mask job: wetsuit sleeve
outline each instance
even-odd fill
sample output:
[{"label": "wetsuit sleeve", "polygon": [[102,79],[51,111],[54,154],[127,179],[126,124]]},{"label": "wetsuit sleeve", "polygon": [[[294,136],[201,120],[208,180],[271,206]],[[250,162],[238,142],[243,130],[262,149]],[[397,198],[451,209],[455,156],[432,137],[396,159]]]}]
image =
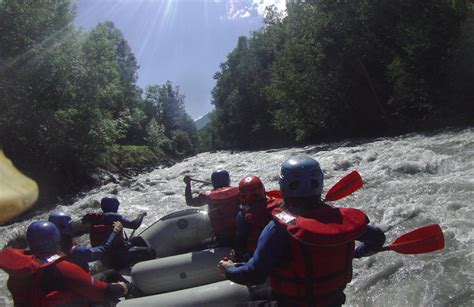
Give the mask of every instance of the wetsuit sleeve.
[{"label": "wetsuit sleeve", "polygon": [[377,227],[373,225],[367,225],[367,231],[359,238],[356,240],[363,243],[356,247],[354,258],[368,257],[380,251],[384,244],[386,239],[384,234],[382,230]]},{"label": "wetsuit sleeve", "polygon": [[138,229],[142,223],[145,216],[144,214],[141,214],[133,220],[131,220],[131,221],[126,218],[122,217],[121,222],[124,228],[133,229]]},{"label": "wetsuit sleeve", "polygon": [[106,299],[106,293],[107,283],[94,279],[93,277],[78,266],[74,264],[67,261],[62,261],[56,265],[56,266],[61,276],[61,283],[66,286],[67,290],[72,292],[79,296],[87,298],[89,300],[96,302],[104,302]]},{"label": "wetsuit sleeve", "polygon": [[236,228],[235,255],[236,261],[241,262],[239,261],[244,261],[244,256],[247,251],[247,245],[248,237],[250,229],[250,224],[245,220],[244,215],[241,210],[237,215],[236,219],[236,223],[237,227]]},{"label": "wetsuit sleeve", "polygon": [[194,197],[192,195],[191,186],[190,184],[185,186],[185,194],[186,204],[189,206],[196,207],[200,207],[209,203],[209,194],[211,193],[207,192],[199,193],[198,196]]},{"label": "wetsuit sleeve", "polygon": [[257,247],[252,258],[242,266],[228,268],[225,274],[228,279],[236,283],[244,285],[251,285],[260,284],[264,282],[275,264],[279,262],[283,257],[285,249],[288,250],[288,238],[285,230],[277,225],[275,221],[271,220],[266,226],[259,237]]},{"label": "wetsuit sleeve", "polygon": [[102,246],[93,247],[75,246],[71,252],[71,256],[79,258],[82,259],[87,262],[91,262],[99,260],[103,254],[104,253],[108,251],[111,247],[113,242],[116,237],[117,234],[114,232],[112,232],[109,237],[105,244],[101,245]]}]

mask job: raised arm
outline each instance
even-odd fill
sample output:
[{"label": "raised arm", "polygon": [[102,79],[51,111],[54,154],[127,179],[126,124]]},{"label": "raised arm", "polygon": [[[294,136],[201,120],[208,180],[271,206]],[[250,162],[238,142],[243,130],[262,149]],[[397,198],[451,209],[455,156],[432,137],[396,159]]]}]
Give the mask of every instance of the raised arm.
[{"label": "raised arm", "polygon": [[110,235],[106,242],[102,245],[94,247],[74,246],[71,252],[71,257],[76,257],[82,259],[87,262],[92,262],[100,259],[102,255],[108,251],[111,247],[118,233],[122,232],[123,226],[118,220],[113,223],[114,227],[113,231]]},{"label": "raised arm", "polygon": [[143,222],[143,218],[148,214],[145,212],[141,212],[135,219],[131,221],[127,219],[122,217],[122,223],[123,227],[131,229],[138,229],[142,223]]},{"label": "raised arm", "polygon": [[199,195],[195,197],[192,196],[191,183],[191,177],[186,175],[183,179],[186,185],[185,190],[185,196],[186,204],[189,206],[196,207],[200,207],[209,203],[209,196],[208,198],[209,193],[205,192],[206,193],[199,193]]}]

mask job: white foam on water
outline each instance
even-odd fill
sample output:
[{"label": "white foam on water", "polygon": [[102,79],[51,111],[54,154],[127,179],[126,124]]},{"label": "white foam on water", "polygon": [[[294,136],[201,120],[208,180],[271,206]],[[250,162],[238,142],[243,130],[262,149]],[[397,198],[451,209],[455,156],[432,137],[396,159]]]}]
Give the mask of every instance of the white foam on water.
[{"label": "white foam on water", "polygon": [[[151,172],[100,187],[82,196],[72,205],[57,208],[70,212],[78,220],[92,206],[97,209],[97,200],[108,194],[116,194],[123,200],[119,212],[125,216],[133,218],[143,209],[148,213],[136,234],[164,215],[185,208],[183,175],[190,174],[196,178],[209,181],[212,170],[220,168],[230,171],[232,184],[236,185],[243,176],[254,175],[260,176],[268,190],[277,189],[280,165],[291,155],[305,154],[317,159],[324,171],[326,191],[341,178],[353,170],[359,171],[365,182],[363,189],[335,203],[339,206],[348,206],[364,210],[372,222],[386,229],[387,244],[403,234],[422,226],[439,223],[445,234],[446,246],[443,251],[420,255],[404,255],[393,252],[384,252],[368,258],[354,260],[354,279],[346,288],[347,306],[473,306],[474,268],[474,128],[458,131],[447,131],[429,135],[413,134],[398,137],[315,145],[298,148],[288,148],[251,152],[236,152],[224,151],[200,154],[168,168],[159,168]],[[11,239],[22,235],[32,220],[48,218],[46,212],[28,220],[11,225],[0,227],[0,242],[3,246]],[[0,305],[12,303],[6,287],[6,274],[0,271]],[[194,192],[211,187],[193,181],[192,185]]]}]

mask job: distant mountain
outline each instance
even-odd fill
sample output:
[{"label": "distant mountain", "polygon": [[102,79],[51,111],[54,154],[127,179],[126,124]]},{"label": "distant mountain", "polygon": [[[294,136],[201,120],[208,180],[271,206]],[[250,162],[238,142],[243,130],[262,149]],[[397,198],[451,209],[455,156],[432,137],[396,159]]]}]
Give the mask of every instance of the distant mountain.
[{"label": "distant mountain", "polygon": [[194,122],[197,130],[199,130],[203,128],[209,123],[210,119],[210,113],[208,113],[203,116],[195,120]]}]

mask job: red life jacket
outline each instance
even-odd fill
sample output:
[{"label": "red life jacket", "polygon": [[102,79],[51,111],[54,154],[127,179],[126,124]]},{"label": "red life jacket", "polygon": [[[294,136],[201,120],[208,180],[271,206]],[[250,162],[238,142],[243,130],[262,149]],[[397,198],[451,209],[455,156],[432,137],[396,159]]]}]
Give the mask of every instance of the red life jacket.
[{"label": "red life jacket", "polygon": [[249,233],[247,239],[247,251],[251,256],[255,250],[257,246],[258,239],[262,231],[271,219],[273,218],[272,213],[273,210],[281,205],[282,201],[281,199],[271,198],[267,197],[266,206],[257,207],[256,209],[252,209],[245,213],[244,217],[246,221],[250,224]]},{"label": "red life jacket", "polygon": [[[104,244],[108,239],[110,235],[113,231],[113,225],[105,222],[104,218],[104,214],[100,212],[91,212],[87,214],[87,221],[90,222],[90,229],[89,233],[91,245],[93,247],[99,246]],[[125,244],[123,238],[123,229],[122,232],[118,233],[112,245],[116,247],[120,247]]]},{"label": "red life jacket", "polygon": [[46,259],[39,259],[23,250],[10,248],[5,248],[0,254],[0,268],[6,271],[9,275],[7,286],[12,295],[16,307],[21,306],[38,307],[61,306],[71,305],[78,306],[82,305],[87,307],[87,302],[83,299],[68,291],[58,292],[60,291],[52,291],[48,293],[44,292],[41,287],[41,279],[44,269],[53,266],[66,259],[64,255],[53,255]]},{"label": "red life jacket", "polygon": [[273,215],[277,221],[285,226],[289,235],[289,241],[291,256],[290,260],[273,269],[270,275],[270,285],[278,300],[284,303],[296,306],[325,306],[333,304],[336,297],[352,279],[352,261],[354,254],[354,240],[364,234],[369,221],[366,215],[360,210],[349,208],[336,208],[323,204],[316,208],[308,211],[299,216],[294,216],[280,208],[274,210]]},{"label": "red life jacket", "polygon": [[209,195],[209,207],[208,214],[216,236],[219,241],[231,243],[235,240],[236,228],[236,217],[240,209],[239,189],[236,187],[224,187],[212,191]]}]

